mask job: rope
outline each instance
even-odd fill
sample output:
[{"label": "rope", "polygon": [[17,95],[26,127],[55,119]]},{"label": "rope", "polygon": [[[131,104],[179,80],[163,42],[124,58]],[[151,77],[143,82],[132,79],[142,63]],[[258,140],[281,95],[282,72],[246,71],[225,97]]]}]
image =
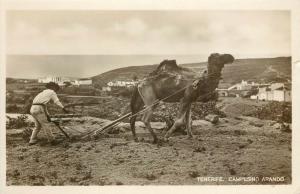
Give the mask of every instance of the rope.
[{"label": "rope", "polygon": [[[143,108],[143,109],[128,117],[129,119],[133,117],[143,113],[147,111],[148,109],[153,107],[154,106],[155,106],[161,102],[175,95],[184,90],[193,85],[193,82],[192,84],[188,84],[184,87],[171,94],[166,97],[163,98],[159,100],[157,100],[150,105]],[[194,81],[201,78],[214,78],[216,74],[218,76],[221,74],[219,73],[214,73],[209,75],[197,77],[197,79],[181,79],[184,80],[194,80]],[[96,129],[84,134],[83,138],[84,137],[85,137],[98,130]],[[201,99],[212,93],[213,92],[209,92],[204,95],[201,96]],[[120,121],[115,124],[106,129],[108,129],[116,126],[122,121]],[[102,132],[104,129],[99,131],[98,132],[98,133]],[[142,97],[141,93],[139,91],[139,93],[141,96]],[[174,77],[178,76],[176,75],[172,76]],[[152,78],[156,76],[151,77]]]},{"label": "rope", "polygon": [[[178,90],[174,93],[162,99],[156,101],[150,105],[135,113],[128,117],[129,119],[133,117],[143,113],[147,111],[150,108],[158,104],[162,101],[167,99],[182,91],[188,87],[192,85],[188,85]],[[94,129],[96,130],[89,131],[88,133],[84,134],[83,138],[89,135],[98,130],[99,129]],[[122,121],[120,121],[110,127],[108,128],[111,128],[116,126]],[[101,130],[100,130],[99,133],[103,131]]]},{"label": "rope", "polygon": [[[129,119],[140,114],[142,114],[152,107],[169,98],[175,95],[184,90],[192,85],[193,84],[188,84],[188,85],[180,89],[168,96],[162,99],[156,101],[150,105],[135,113],[128,117]],[[93,133],[99,129],[94,129],[96,130],[93,130],[85,134],[84,134],[83,138]],[[213,92],[208,92],[210,93],[206,93],[206,94],[201,96],[201,98],[207,97],[206,96],[211,94]],[[105,128],[107,129],[117,126],[121,121],[118,122],[108,128]],[[96,133],[98,134],[104,130],[104,129],[99,131]]]}]

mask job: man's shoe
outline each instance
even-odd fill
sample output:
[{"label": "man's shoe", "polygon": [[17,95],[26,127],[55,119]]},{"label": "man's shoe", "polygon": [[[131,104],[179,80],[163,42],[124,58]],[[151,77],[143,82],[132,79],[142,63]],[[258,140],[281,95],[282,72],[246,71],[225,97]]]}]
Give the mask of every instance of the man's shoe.
[{"label": "man's shoe", "polygon": [[37,144],[37,140],[30,140],[29,145],[29,146]]}]

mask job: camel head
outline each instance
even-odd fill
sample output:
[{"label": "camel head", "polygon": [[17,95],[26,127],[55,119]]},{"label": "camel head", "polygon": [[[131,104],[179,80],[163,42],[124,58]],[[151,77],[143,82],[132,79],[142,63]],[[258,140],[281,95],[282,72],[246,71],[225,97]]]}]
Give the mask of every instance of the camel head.
[{"label": "camel head", "polygon": [[214,77],[217,76],[221,76],[221,72],[225,64],[233,63],[234,59],[234,57],[233,56],[229,54],[224,54],[214,53],[210,55],[208,59],[208,75],[210,75]]}]

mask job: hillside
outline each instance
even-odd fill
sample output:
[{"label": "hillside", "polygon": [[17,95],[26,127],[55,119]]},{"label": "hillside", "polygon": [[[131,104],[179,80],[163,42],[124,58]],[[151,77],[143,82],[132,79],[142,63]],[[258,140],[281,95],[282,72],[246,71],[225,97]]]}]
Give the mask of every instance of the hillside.
[{"label": "hillside", "polygon": [[[270,58],[248,59],[238,59],[232,64],[227,64],[223,70],[223,81],[226,83],[236,83],[242,80],[265,81],[271,81],[279,77],[285,79],[291,79],[291,57],[279,57],[275,58]],[[139,79],[140,79],[146,76],[158,66],[156,65],[146,65],[142,66],[133,66],[121,68],[106,72],[96,76],[92,77],[94,84],[99,87],[104,85],[110,81],[119,80],[131,80],[135,74]],[[181,66],[191,68],[197,71],[206,68],[206,62],[200,63],[179,64]]]}]

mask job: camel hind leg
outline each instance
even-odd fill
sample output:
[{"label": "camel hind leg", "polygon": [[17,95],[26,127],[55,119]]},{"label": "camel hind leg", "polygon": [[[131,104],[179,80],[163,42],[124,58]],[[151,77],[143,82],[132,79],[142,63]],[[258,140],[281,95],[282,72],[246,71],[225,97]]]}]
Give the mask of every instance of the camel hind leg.
[{"label": "camel hind leg", "polygon": [[133,137],[133,138],[136,142],[138,140],[136,135],[135,126],[136,119],[137,115],[133,115],[135,114],[142,109],[142,108],[144,104],[144,103],[137,89],[138,88],[136,88],[131,99],[131,111],[133,116],[130,118],[130,124]]},{"label": "camel hind leg", "polygon": [[[145,125],[145,126],[151,134],[153,138],[153,143],[157,143],[158,141],[158,139],[153,129],[152,128],[150,123],[155,106],[152,105],[157,101],[157,98],[155,94],[154,89],[150,86],[146,86],[140,89],[140,93],[143,94],[142,99],[143,97],[143,101],[146,106],[147,110],[144,114],[142,120]],[[152,107],[149,107],[150,106]]]},{"label": "camel hind leg", "polygon": [[154,108],[152,106],[148,111],[144,113],[143,118],[144,119],[142,119],[146,127],[151,134],[153,138],[153,143],[157,143],[158,141],[158,139],[154,131],[151,126],[150,121],[151,120]]}]

